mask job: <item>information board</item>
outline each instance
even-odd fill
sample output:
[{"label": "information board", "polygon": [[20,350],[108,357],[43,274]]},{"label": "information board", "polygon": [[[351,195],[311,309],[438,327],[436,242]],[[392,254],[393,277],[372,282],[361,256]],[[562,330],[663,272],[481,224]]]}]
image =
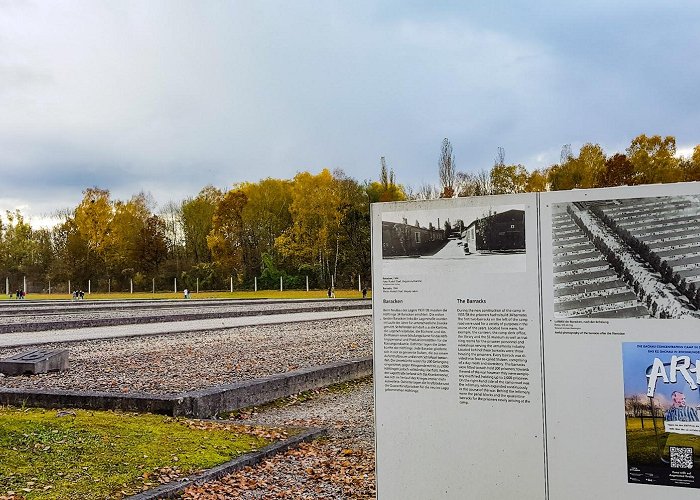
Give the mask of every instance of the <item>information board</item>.
[{"label": "information board", "polygon": [[700,184],[679,184],[377,204],[372,205],[372,230],[377,486],[379,499],[434,498],[544,498],[559,499],[622,498],[651,499],[669,491],[668,487],[693,488],[700,486],[699,358],[700,343]]}]

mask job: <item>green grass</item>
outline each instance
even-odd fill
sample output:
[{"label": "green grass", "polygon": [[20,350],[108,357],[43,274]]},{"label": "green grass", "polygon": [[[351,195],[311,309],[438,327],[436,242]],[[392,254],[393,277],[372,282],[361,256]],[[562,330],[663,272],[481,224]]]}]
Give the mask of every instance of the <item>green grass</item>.
[{"label": "green grass", "polygon": [[[265,298],[276,299],[300,299],[327,298],[327,290],[311,290],[307,292],[303,290],[286,290],[281,292],[277,290],[262,290],[257,292],[251,291],[236,291],[232,292],[214,291],[190,292],[191,300],[216,298],[239,299],[261,299]],[[136,292],[132,294],[127,292],[115,292],[113,293],[94,293],[85,295],[85,300],[148,299],[183,299],[183,293],[165,292]],[[33,293],[27,295],[27,299],[36,300],[45,300],[72,299],[70,294],[43,294]],[[336,298],[362,298],[361,291],[351,290],[335,290]],[[1,294],[0,300],[10,300],[7,295]],[[368,300],[372,294],[368,292]]]},{"label": "green grass", "polygon": [[27,409],[0,407],[0,496],[16,494],[28,498],[82,499],[97,498],[115,498],[136,493],[147,487],[154,487],[163,482],[224,463],[242,454],[269,444],[270,438],[281,438],[279,433],[244,431],[249,428],[238,426],[233,430],[220,425],[147,414],[138,414],[76,410],[62,416],[55,410]]},{"label": "green grass", "polygon": [[[661,465],[657,445],[657,439],[655,435],[652,419],[645,419],[643,430],[641,426],[641,418],[627,418],[627,451],[629,464],[638,465]],[[669,460],[669,446],[692,447],[695,451],[695,463],[700,465],[700,436],[664,432],[663,419],[659,418],[657,422],[658,436],[658,445],[664,458]]]}]

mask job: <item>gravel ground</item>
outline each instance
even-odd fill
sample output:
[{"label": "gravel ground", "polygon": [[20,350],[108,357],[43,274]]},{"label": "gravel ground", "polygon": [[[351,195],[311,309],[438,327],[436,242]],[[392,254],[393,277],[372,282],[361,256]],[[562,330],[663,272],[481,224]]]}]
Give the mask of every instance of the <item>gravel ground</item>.
[{"label": "gravel ground", "polygon": [[223,317],[250,314],[252,310],[259,314],[289,310],[324,310],[350,306],[365,307],[370,303],[354,300],[320,300],[316,301],[289,301],[246,303],[231,301],[216,303],[183,302],[182,307],[174,307],[172,303],[152,304],[148,305],[123,303],[120,307],[105,307],[96,303],[94,307],[84,306],[80,303],[66,303],[62,309],[35,307],[23,307],[11,312],[0,307],[0,332],[16,330],[18,325],[22,325],[28,332],[42,325],[59,324],[61,328],[70,327],[70,323],[90,321],[109,321],[118,322],[119,318],[133,321],[137,318],[148,318],[157,317],[164,321],[175,321],[180,316],[206,315],[210,317]]},{"label": "gravel ground", "polygon": [[247,423],[251,422],[279,426],[324,426],[330,428],[329,436],[276,456],[253,467],[249,467],[213,482],[186,490],[184,497],[190,499],[210,499],[233,498],[251,499],[274,498],[309,499],[362,499],[375,498],[375,488],[373,397],[372,381],[368,379],[343,385],[341,389],[335,388],[315,391],[308,400],[305,395],[285,399],[282,403],[269,405],[240,414],[237,419]]},{"label": "gravel ground", "polygon": [[[237,328],[220,331],[187,333],[142,337],[83,341],[79,343],[45,344],[45,348],[69,350],[70,368],[66,372],[9,377],[0,376],[0,387],[34,389],[58,389],[171,394],[252,379],[305,367],[316,366],[337,361],[371,356],[372,347],[372,317],[360,317]],[[0,348],[0,358],[8,357],[27,348]]]}]

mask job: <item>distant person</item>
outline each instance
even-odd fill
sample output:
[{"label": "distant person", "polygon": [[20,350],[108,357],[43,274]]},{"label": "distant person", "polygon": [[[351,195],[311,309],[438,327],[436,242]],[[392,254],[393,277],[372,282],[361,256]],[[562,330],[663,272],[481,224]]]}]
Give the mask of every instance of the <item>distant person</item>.
[{"label": "distant person", "polygon": [[21,292],[19,289],[17,290],[15,295],[16,299],[21,299]]},{"label": "distant person", "polygon": [[189,295],[189,290],[186,288],[185,287],[183,294],[184,292],[184,299],[188,299],[190,298]]},{"label": "distant person", "polygon": [[332,297],[332,289],[330,286],[327,291],[327,295],[329,299],[330,298]]},{"label": "distant person", "polygon": [[80,300],[84,300],[85,294],[86,293],[82,290],[80,290],[79,289],[78,294]]},{"label": "distant person", "polygon": [[365,299],[366,299],[367,293],[367,289],[365,286],[362,290],[362,298]]},{"label": "distant person", "polygon": [[686,405],[686,399],[684,393],[679,391],[674,391],[672,394],[672,406],[667,411],[665,415],[666,421],[695,422],[700,421],[696,410]]}]

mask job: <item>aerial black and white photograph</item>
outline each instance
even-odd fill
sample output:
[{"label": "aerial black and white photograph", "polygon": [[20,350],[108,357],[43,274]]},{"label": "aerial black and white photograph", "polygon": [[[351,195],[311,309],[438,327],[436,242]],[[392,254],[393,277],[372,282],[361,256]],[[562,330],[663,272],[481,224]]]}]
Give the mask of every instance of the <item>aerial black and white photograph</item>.
[{"label": "aerial black and white photograph", "polygon": [[477,272],[524,272],[526,263],[525,226],[525,206],[515,206],[469,207],[446,210],[428,210],[397,212],[386,212],[382,214],[382,245],[383,267],[385,273],[406,273],[437,272],[455,270],[467,270]]},{"label": "aerial black and white photograph", "polygon": [[552,205],[554,317],[623,318],[700,318],[700,195],[686,195],[563,203]]}]

